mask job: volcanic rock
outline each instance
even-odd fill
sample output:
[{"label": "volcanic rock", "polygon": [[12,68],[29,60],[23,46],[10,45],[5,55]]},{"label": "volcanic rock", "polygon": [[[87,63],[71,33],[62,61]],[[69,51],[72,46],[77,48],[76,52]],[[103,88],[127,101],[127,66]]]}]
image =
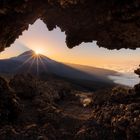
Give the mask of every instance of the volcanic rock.
[{"label": "volcanic rock", "polygon": [[4,79],[0,77],[0,123],[4,123],[6,120],[6,122],[15,120],[18,116],[21,111],[20,101],[19,98],[17,98],[15,93],[9,88],[8,84]]},{"label": "volcanic rock", "polygon": [[33,76],[29,74],[27,75],[16,75],[11,79],[9,83],[10,87],[14,89],[15,90],[18,97],[27,99],[34,98],[34,96],[36,96],[38,92],[37,87],[37,81],[34,77],[33,79]]},{"label": "volcanic rock", "polygon": [[66,35],[66,43],[69,48],[71,48],[83,42],[88,42],[97,41],[97,45],[110,49],[114,49],[129,48],[134,49],[140,46],[140,0],[131,1],[133,0],[123,0],[125,1],[117,0],[108,0],[107,2],[103,0],[98,1],[96,0],[42,0],[38,1],[30,0],[20,0],[22,1],[14,0],[1,0],[0,3],[0,51],[4,50],[5,48],[10,46],[15,40],[17,38],[21,35],[23,31],[28,29],[29,25],[34,23],[39,18],[44,21],[49,30],[53,30],[54,28],[59,27]]},{"label": "volcanic rock", "polygon": [[[16,139],[19,140],[36,140],[40,139],[53,140],[60,140],[64,139],[69,140],[84,140],[91,139],[103,140],[101,139],[110,140],[114,139],[117,140],[121,140],[126,139],[131,140],[140,139],[140,99],[136,98],[134,89],[123,88],[118,87],[104,91],[97,92],[91,93],[88,96],[89,93],[85,91],[81,91],[73,88],[69,91],[69,86],[62,81],[57,79],[57,83],[55,80],[47,81],[42,81],[32,76],[27,75],[17,75],[10,80],[10,87],[8,82],[2,78],[0,78],[0,125],[0,138],[3,140],[7,139],[12,140]],[[93,103],[89,106],[85,108],[80,104],[80,100],[82,96],[87,94],[88,98],[93,99]],[[23,91],[26,86],[28,88],[27,93],[31,92],[30,96],[26,95],[25,99],[23,95],[16,94],[22,89]],[[34,95],[32,91],[37,91]],[[19,83],[19,87],[15,86]],[[35,86],[34,82],[38,84]],[[62,92],[63,97],[60,96]],[[32,94],[33,98],[30,98]],[[80,96],[75,96],[78,94]]]}]

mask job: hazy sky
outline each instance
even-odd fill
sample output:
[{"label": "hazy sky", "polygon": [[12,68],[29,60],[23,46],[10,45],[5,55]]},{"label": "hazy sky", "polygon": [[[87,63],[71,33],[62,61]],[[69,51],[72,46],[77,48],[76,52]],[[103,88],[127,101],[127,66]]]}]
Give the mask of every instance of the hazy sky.
[{"label": "hazy sky", "polygon": [[103,48],[99,48],[96,44],[96,42],[90,43],[83,43],[80,45],[72,49],[68,49],[65,43],[65,34],[61,32],[59,28],[56,29],[50,32],[46,27],[46,26],[41,20],[37,20],[34,24],[29,27],[28,31],[24,31],[22,36],[19,37],[11,47],[6,49],[5,51],[0,54],[0,59],[7,58],[18,55],[23,52],[29,49],[37,50],[41,52],[43,54],[49,57],[58,61],[86,65],[108,68],[113,69],[120,71],[129,71],[130,69],[134,69],[139,63],[140,65],[140,49],[134,50],[122,49],[118,51],[116,50],[108,50]]}]

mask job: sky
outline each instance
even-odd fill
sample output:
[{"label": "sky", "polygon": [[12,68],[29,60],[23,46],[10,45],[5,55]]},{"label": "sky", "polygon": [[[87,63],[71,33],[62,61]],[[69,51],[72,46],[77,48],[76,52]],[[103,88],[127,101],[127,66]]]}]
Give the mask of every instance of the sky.
[{"label": "sky", "polygon": [[140,49],[134,50],[125,49],[117,50],[108,50],[104,48],[99,48],[96,44],[96,40],[91,43],[83,43],[71,49],[68,48],[65,43],[65,33],[61,32],[59,28],[57,28],[52,31],[48,31],[48,30],[45,24],[39,19],[32,25],[30,25],[28,30],[23,32],[23,33],[10,47],[5,49],[5,51],[1,52],[0,55],[0,59],[10,58],[11,57],[16,56],[30,49],[35,50],[33,51],[38,51],[42,54],[46,55],[48,57],[57,61],[68,63],[72,63],[76,64],[87,65],[97,67],[106,68],[116,70],[122,72],[129,72],[134,70],[140,63]]}]

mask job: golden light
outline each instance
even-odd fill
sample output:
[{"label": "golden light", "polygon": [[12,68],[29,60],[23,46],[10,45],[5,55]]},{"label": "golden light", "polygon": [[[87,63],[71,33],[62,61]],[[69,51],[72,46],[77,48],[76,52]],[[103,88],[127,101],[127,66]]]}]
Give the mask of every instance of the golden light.
[{"label": "golden light", "polygon": [[40,51],[36,50],[35,49],[35,54],[38,55],[40,54]]}]

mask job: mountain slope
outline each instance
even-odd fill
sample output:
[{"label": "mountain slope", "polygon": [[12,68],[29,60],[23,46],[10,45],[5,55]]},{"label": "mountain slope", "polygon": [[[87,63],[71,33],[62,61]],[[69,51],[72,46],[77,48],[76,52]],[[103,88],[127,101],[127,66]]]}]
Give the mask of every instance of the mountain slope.
[{"label": "mountain slope", "polygon": [[114,71],[98,68],[91,67],[87,66],[76,65],[72,64],[65,64],[58,62],[55,61],[41,54],[37,55],[32,51],[28,51],[16,57],[10,58],[11,59],[0,60],[0,73],[5,74],[5,73],[9,74],[24,73],[31,73],[37,75],[39,75],[43,73],[54,75],[55,75],[72,80],[78,81],[78,82],[82,80],[84,84],[88,82],[88,83],[95,82],[95,83],[98,82],[103,84],[106,83],[113,84],[113,83],[109,78],[108,80],[108,75],[115,75],[116,72]]},{"label": "mountain slope", "polygon": [[103,68],[100,68],[89,66],[77,64],[72,64],[68,63],[67,65],[78,70],[80,70],[90,74],[93,74],[100,77],[103,76],[101,77],[105,77],[109,75],[117,75],[118,73],[116,71]]}]

